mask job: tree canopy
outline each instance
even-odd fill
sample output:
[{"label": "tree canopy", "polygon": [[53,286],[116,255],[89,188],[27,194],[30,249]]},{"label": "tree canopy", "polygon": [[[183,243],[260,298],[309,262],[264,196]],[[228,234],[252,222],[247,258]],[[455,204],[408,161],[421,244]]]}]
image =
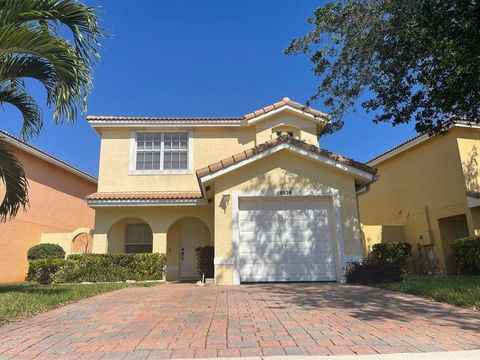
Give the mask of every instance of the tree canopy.
[{"label": "tree canopy", "polygon": [[[99,26],[95,9],[75,0],[0,0],[0,106],[6,103],[13,105],[21,112],[23,119],[20,135],[24,140],[41,133],[43,122],[41,109],[29,93],[25,83],[27,78],[39,81],[45,88],[47,95],[47,105],[54,108],[54,119],[57,123],[74,121],[78,114],[86,110],[86,100],[92,88],[92,70],[98,58],[99,39],[105,36]],[[0,204],[0,221],[4,221],[17,213],[19,208],[28,204],[28,184],[23,168],[14,153],[0,137],[0,183],[4,184],[6,192]]]},{"label": "tree canopy", "polygon": [[333,117],[328,131],[332,132],[342,128],[346,112],[360,99],[362,107],[368,111],[375,111],[374,122],[388,122],[393,125],[404,124],[414,121],[416,131],[434,134],[445,131],[445,121],[455,118],[476,123],[480,123],[480,2],[476,0],[456,0],[452,1],[436,0],[345,0],[326,4],[316,10],[313,17],[306,20],[315,27],[304,36],[292,41],[286,50],[286,54],[309,54],[313,65],[313,73],[321,79],[316,92],[310,100],[322,99]]}]

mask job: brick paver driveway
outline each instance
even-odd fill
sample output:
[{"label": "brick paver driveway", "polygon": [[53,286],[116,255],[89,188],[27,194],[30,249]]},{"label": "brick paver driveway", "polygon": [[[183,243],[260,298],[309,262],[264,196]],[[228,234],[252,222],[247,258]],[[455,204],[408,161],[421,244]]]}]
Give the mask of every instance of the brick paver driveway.
[{"label": "brick paver driveway", "polygon": [[247,285],[232,287],[196,287],[192,284],[170,284],[147,288],[128,288],[88,299],[0,328],[0,358],[18,355],[27,358],[134,358],[174,358],[276,355],[368,354],[375,353],[440,351],[480,348],[480,313],[461,309],[411,296],[402,295],[372,288],[310,283],[306,284],[277,284]]}]

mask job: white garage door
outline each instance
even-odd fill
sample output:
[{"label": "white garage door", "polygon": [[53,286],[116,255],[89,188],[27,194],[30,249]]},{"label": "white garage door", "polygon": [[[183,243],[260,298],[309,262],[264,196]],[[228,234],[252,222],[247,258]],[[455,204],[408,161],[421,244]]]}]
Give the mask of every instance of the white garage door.
[{"label": "white garage door", "polygon": [[273,198],[258,197],[254,198],[241,198],[239,202],[240,262],[240,282],[275,281],[331,281],[336,279],[334,253],[332,237],[332,228],[329,218],[329,204],[327,200],[312,197],[290,198]]}]

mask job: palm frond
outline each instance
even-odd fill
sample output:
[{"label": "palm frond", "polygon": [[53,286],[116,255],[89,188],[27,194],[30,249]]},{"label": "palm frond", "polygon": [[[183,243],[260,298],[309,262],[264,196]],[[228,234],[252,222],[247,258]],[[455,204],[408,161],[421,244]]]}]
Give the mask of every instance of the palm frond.
[{"label": "palm frond", "polygon": [[0,2],[0,26],[4,26],[10,24],[22,24],[26,22],[36,22],[43,30],[47,29],[53,32],[57,35],[55,25],[62,25],[69,28],[73,36],[75,47],[88,66],[93,65],[99,57],[97,48],[100,46],[99,39],[107,37],[99,26],[96,13],[96,9],[88,6],[76,0],[5,0]]},{"label": "palm frond", "polygon": [[54,67],[52,65],[48,60],[29,55],[11,56],[6,55],[0,58],[0,83],[3,83],[7,81],[21,81],[25,78],[30,78],[40,81],[47,91],[47,101],[50,105],[55,96],[56,84],[57,80]]},{"label": "palm frond", "polygon": [[5,195],[0,204],[0,222],[5,222],[6,220],[15,216],[21,207],[25,208],[28,204],[28,182],[22,165],[13,152],[8,146],[6,142],[2,140],[2,136],[0,133],[0,182],[5,186]]},{"label": "palm frond", "polygon": [[56,79],[56,86],[52,101],[55,106],[54,117],[56,121],[61,121],[64,119],[68,121],[74,121],[79,111],[84,111],[86,108],[86,99],[91,90],[92,82],[90,70],[80,55],[70,46],[66,40],[55,36],[38,28],[27,25],[16,26],[12,25],[0,27],[0,60],[13,57],[20,55],[28,55],[47,60],[54,70],[54,75]]},{"label": "palm frond", "polygon": [[23,122],[20,134],[24,139],[39,134],[43,126],[43,120],[41,110],[32,97],[26,92],[24,88],[15,83],[0,84],[0,104],[8,103],[16,107],[22,114],[23,118]]}]

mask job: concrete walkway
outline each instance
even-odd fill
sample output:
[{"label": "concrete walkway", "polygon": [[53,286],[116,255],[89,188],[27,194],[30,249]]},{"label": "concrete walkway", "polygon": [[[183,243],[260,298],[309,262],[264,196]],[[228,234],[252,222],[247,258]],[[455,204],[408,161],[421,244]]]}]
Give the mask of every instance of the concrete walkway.
[{"label": "concrete walkway", "polygon": [[222,287],[218,286],[196,287],[192,284],[169,284],[148,288],[128,288],[94,297],[0,328],[0,360],[9,358],[64,359],[84,358],[93,359],[134,359],[241,357],[328,355],[366,355],[396,353],[421,353],[480,349],[480,313],[467,310],[415,297],[367,287],[314,283],[297,284],[269,284]]}]

